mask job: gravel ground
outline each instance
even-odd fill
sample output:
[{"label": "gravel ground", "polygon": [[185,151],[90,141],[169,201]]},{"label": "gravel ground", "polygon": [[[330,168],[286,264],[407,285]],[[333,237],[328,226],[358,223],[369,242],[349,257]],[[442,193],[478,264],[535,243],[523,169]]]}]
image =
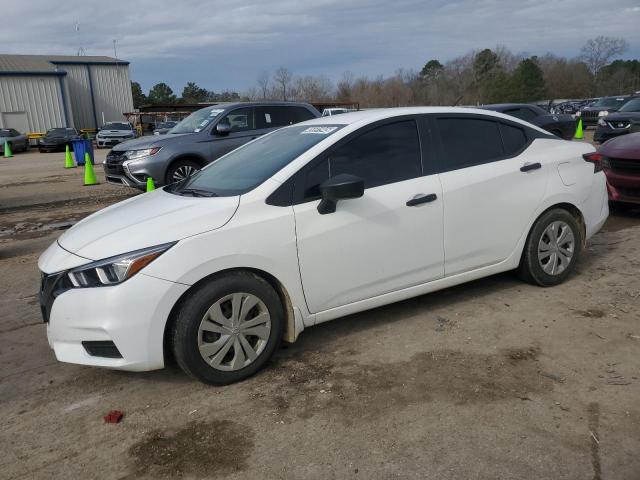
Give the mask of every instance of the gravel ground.
[{"label": "gravel ground", "polygon": [[[503,274],[323,324],[306,330],[296,344],[280,349],[266,371],[243,383],[221,388],[209,387],[190,380],[173,365],[161,371],[135,374],[58,363],[48,345],[36,298],[38,282],[37,257],[66,227],[91,212],[133,194],[130,190],[104,184],[83,188],[81,169],[63,170],[63,154],[28,153],[0,160],[0,447],[0,478],[104,478],[353,479],[419,478],[424,479],[640,479],[640,210],[614,215],[591,241],[575,272],[565,284],[547,290],[523,284],[511,274]],[[112,409],[124,410],[124,419],[117,425],[103,423],[102,416]]]}]

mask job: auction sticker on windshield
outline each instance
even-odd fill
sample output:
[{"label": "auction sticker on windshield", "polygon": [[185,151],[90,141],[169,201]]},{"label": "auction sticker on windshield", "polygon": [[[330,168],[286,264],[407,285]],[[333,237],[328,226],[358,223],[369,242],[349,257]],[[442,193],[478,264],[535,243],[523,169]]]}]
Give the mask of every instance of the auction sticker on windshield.
[{"label": "auction sticker on windshield", "polygon": [[338,129],[338,127],[325,127],[320,126],[316,127],[310,127],[299,133],[302,134],[317,134],[326,135],[331,133]]}]

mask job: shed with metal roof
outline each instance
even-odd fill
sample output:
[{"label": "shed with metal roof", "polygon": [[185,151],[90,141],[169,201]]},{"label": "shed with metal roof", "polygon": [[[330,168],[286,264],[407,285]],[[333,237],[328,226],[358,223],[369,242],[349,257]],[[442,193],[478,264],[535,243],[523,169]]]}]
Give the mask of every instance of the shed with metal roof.
[{"label": "shed with metal roof", "polygon": [[21,132],[42,132],[55,127],[75,127],[79,129],[97,129],[106,121],[120,121],[125,120],[123,113],[133,110],[133,102],[129,76],[129,62],[106,56],[17,55],[0,54],[0,128],[14,128]]}]

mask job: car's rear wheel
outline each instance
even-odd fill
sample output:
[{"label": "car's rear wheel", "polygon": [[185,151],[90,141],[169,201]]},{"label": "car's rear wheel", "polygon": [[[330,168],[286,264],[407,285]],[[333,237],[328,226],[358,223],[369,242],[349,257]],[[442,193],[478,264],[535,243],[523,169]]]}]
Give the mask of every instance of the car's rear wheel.
[{"label": "car's rear wheel", "polygon": [[278,295],[268,282],[253,274],[246,272],[235,272],[214,279],[197,288],[180,307],[172,330],[172,346],[176,361],[185,372],[202,382],[215,385],[224,385],[242,380],[252,375],[262,368],[273,354],[282,337],[284,326],[284,312]]},{"label": "car's rear wheel", "polygon": [[574,216],[566,210],[558,208],[547,211],[535,223],[526,242],[519,268],[519,276],[527,282],[543,286],[551,286],[556,285],[564,281],[573,269],[581,251],[582,241],[582,231]]},{"label": "car's rear wheel", "polygon": [[165,182],[167,184],[175,183],[183,180],[189,177],[201,169],[201,166],[197,162],[190,160],[184,159],[186,160],[179,160],[171,164],[167,172]]}]

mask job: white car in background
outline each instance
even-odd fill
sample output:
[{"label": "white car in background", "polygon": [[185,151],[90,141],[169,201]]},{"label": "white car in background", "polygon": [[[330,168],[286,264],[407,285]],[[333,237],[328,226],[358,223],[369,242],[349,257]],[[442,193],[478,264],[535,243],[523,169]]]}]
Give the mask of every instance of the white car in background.
[{"label": "white car in background", "polygon": [[127,122],[106,122],[98,131],[96,137],[96,144],[97,148],[108,148],[130,139],[136,138],[137,134],[133,126]]},{"label": "white car in background", "polygon": [[292,343],[307,326],[508,270],[517,270],[526,281],[543,286],[557,285],[570,275],[587,239],[601,227],[609,214],[605,178],[591,144],[565,141],[519,119],[491,111],[462,108],[423,108],[370,110],[311,120],[274,131],[233,151],[184,181],[124,201],[91,215],[63,234],[38,260],[42,275],[41,304],[50,343],[60,361],[137,371],[162,368],[169,350],[186,372],[205,383],[226,384],[243,379],[261,369],[283,339]]}]

